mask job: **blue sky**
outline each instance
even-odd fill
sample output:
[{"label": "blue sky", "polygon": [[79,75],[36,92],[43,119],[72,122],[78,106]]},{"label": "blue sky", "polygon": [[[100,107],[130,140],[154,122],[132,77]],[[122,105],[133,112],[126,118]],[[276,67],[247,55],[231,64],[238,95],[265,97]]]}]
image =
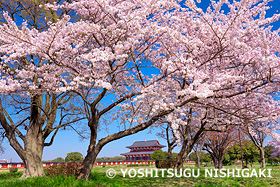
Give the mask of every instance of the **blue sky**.
[{"label": "blue sky", "polygon": [[[60,131],[57,136],[52,146],[44,148],[43,160],[50,160],[59,157],[65,158],[66,154],[70,152],[76,151],[81,152],[85,157],[89,143],[89,139],[81,141],[76,133],[72,131],[68,130],[69,131]],[[134,140],[139,141],[158,139],[161,144],[166,145],[166,140],[163,139],[156,136],[157,130],[150,131],[149,129],[143,131],[136,134],[131,135],[115,141],[111,142],[105,146],[103,148],[98,157],[109,156],[120,156],[121,153],[129,152],[129,149],[125,148],[127,146],[133,144]],[[3,145],[5,148],[5,154],[0,155],[0,159],[6,159],[10,160],[12,158],[12,162],[17,162],[21,161],[17,154],[10,146],[7,140],[4,140]],[[267,13],[267,17],[272,15],[280,10],[280,0],[275,0],[268,4],[273,7]],[[209,0],[201,0],[199,6],[205,10],[209,4]],[[109,133],[114,133],[114,130],[116,130],[116,124],[111,124]],[[99,137],[103,137],[109,134],[104,131],[100,131]],[[273,24],[275,30],[280,27],[280,21]],[[178,152],[179,148],[175,148],[174,152]],[[266,141],[272,139],[268,137]],[[167,148],[163,148],[163,150],[167,150]]]}]

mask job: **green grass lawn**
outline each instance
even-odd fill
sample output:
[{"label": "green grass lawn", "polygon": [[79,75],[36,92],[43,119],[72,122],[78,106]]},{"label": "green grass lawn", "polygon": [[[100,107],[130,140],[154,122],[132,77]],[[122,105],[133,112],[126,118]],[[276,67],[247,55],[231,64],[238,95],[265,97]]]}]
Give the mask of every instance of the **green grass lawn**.
[{"label": "green grass lawn", "polygon": [[[42,178],[35,178],[23,180],[20,179],[22,172],[13,173],[1,172],[0,175],[0,186],[7,187],[13,186],[20,187],[37,186],[41,187],[46,186],[68,187],[77,186],[90,186],[97,187],[106,186],[119,187],[128,186],[126,187],[135,186],[135,187],[142,186],[203,186],[207,187],[216,186],[246,186],[250,187],[257,186],[269,186],[267,187],[273,186],[277,187],[280,186],[280,171],[279,166],[266,166],[272,169],[271,178],[259,178],[255,177],[249,178],[235,178],[231,177],[219,178],[210,177],[206,178],[203,173],[204,173],[204,168],[200,168],[201,175],[197,178],[192,177],[188,178],[183,177],[179,178],[173,177],[174,178],[163,177],[153,178],[149,176],[141,178],[129,178],[127,175],[124,179],[121,172],[121,169],[136,169],[142,168],[146,169],[155,168],[154,166],[143,167],[111,166],[107,166],[105,167],[94,167],[92,171],[92,175],[89,181],[79,180],[75,180],[75,177],[60,177],[50,178],[46,177]],[[106,178],[106,171],[111,168],[116,171],[116,177],[112,179]],[[194,168],[194,165],[187,164],[184,168]],[[253,168],[259,169],[261,165],[255,164]],[[235,168],[235,166],[227,166],[224,168]],[[161,175],[159,172],[159,176]]]}]

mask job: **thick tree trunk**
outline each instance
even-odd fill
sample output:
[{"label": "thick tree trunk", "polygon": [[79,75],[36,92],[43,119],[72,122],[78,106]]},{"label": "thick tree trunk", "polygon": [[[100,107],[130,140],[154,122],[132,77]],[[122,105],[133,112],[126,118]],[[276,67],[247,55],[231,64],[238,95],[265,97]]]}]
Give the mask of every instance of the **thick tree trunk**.
[{"label": "thick tree trunk", "polygon": [[90,145],[88,149],[88,153],[83,162],[82,163],[81,168],[77,176],[77,179],[82,179],[89,180],[89,178],[91,174],[91,170],[98,154],[99,154],[100,150],[95,146]]},{"label": "thick tree trunk", "polygon": [[[57,100],[56,94],[52,95],[52,96],[47,94],[44,100],[42,95],[35,95],[31,97],[30,109],[30,115],[22,121],[16,127],[12,119],[3,107],[0,98],[0,123],[4,128],[6,133],[5,135],[9,141],[11,145],[25,164],[25,169],[22,178],[35,177],[40,177],[45,175],[44,173],[42,161],[41,162],[44,147],[52,145],[53,141],[58,129],[52,128],[56,118],[56,114],[60,99]],[[29,119],[29,125],[25,127],[26,133],[25,135],[17,128],[20,128],[20,124],[23,124],[28,121]],[[55,132],[52,137],[50,143],[45,143],[46,138],[55,130]],[[19,143],[19,139],[23,140],[23,145]],[[65,97],[69,93],[67,93],[61,97],[61,99]],[[43,130],[43,124],[46,124],[44,128]],[[43,107],[43,99],[45,103]],[[8,124],[7,118],[9,120]]]},{"label": "thick tree trunk", "polygon": [[44,145],[44,139],[42,131],[42,123],[40,120],[40,110],[38,106],[40,106],[40,96],[37,95],[32,98],[31,117],[30,123],[24,141],[24,145],[25,155],[24,160],[25,166],[25,170],[22,176],[22,178],[33,177],[41,177],[45,175],[43,168],[42,161],[42,157]]},{"label": "thick tree trunk", "polygon": [[193,148],[195,144],[198,140],[200,135],[202,132],[202,130],[199,130],[196,134],[194,138],[191,140],[185,139],[183,142],[182,147],[176,158],[173,168],[176,169],[183,168],[183,165],[185,160]]},{"label": "thick tree trunk", "polygon": [[260,149],[261,163],[261,169],[264,169],[265,167],[265,155],[263,147],[258,148]]},{"label": "thick tree trunk", "polygon": [[100,151],[102,147],[97,144],[96,146],[97,133],[98,119],[96,117],[94,109],[92,114],[93,116],[93,117],[89,122],[88,126],[90,127],[91,133],[90,143],[87,152],[87,154],[83,162],[82,163],[81,168],[78,173],[77,175],[77,179],[82,179],[89,180],[89,178],[91,174],[91,170],[96,159],[96,158]]},{"label": "thick tree trunk", "polygon": [[43,168],[42,160],[43,149],[44,147],[42,133],[36,134],[33,130],[35,129],[32,129],[26,134],[24,144],[24,150],[13,135],[15,134],[11,133],[6,135],[9,140],[10,144],[13,148],[18,154],[23,161],[25,165],[25,169],[21,178],[36,177],[41,177],[45,175]]},{"label": "thick tree trunk", "polygon": [[22,178],[35,177],[40,177],[45,176],[45,175],[42,162],[42,158],[43,150],[44,146],[42,140],[42,135],[40,134],[38,135],[37,133],[37,137],[31,136],[26,136],[25,147],[25,159],[24,157],[25,168]]},{"label": "thick tree trunk", "polygon": [[[204,131],[204,127],[206,123],[207,122],[203,122],[203,121],[205,118],[201,121],[201,126],[199,130],[196,132],[194,136],[190,138],[189,133],[190,133],[189,128],[185,128],[184,132],[182,134],[184,138],[183,141],[182,147],[178,155],[177,156],[173,167],[174,169],[183,168],[183,165],[185,160],[193,148],[194,146],[197,142],[201,136],[201,135]],[[191,111],[190,109],[190,115],[191,113],[192,109]]]},{"label": "thick tree trunk", "polygon": [[42,162],[42,157],[44,146],[44,140],[40,125],[38,124],[30,124],[30,126],[27,133],[25,137],[24,145],[25,155],[24,159],[25,167],[24,174],[23,172],[22,178],[35,177],[40,177],[45,176],[45,175]]},{"label": "thick tree trunk", "polygon": [[188,149],[186,148],[187,144],[188,143],[184,141],[181,149],[177,156],[174,164],[173,167],[175,169],[183,168],[183,165],[186,158],[189,153]]},{"label": "thick tree trunk", "polygon": [[44,172],[42,162],[41,162],[44,145],[44,140],[42,130],[42,126],[43,122],[40,119],[40,110],[38,106],[40,106],[40,96],[35,96],[30,100],[32,101],[31,108],[31,113],[29,127],[27,128],[27,132],[24,137],[18,130],[17,132],[18,136],[23,140],[24,144],[24,149],[20,144],[17,139],[15,134],[16,128],[13,123],[9,125],[4,114],[4,110],[0,99],[0,122],[5,130],[7,132],[5,136],[9,139],[10,144],[18,154],[23,161],[25,165],[25,169],[22,178],[33,177],[40,177],[45,175]]},{"label": "thick tree trunk", "polygon": [[173,167],[175,169],[183,168],[184,160],[184,159],[183,155],[179,155],[178,153],[177,159],[176,157],[175,163]]},{"label": "thick tree trunk", "polygon": [[28,152],[24,162],[25,164],[25,169],[22,176],[20,177],[23,178],[36,177],[40,177],[45,176],[45,175],[41,159],[42,154],[38,152]]},{"label": "thick tree trunk", "polygon": [[194,143],[190,145],[187,145],[187,140],[185,143],[184,141],[181,149],[177,156],[174,164],[173,167],[175,169],[183,168],[183,163],[184,165],[185,160],[193,148]]}]

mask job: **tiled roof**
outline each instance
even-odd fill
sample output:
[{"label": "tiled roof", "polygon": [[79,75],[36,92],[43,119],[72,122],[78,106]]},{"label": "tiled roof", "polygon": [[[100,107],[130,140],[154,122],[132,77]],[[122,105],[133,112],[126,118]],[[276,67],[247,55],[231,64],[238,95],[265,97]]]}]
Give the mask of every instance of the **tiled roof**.
[{"label": "tiled roof", "polygon": [[158,141],[156,140],[150,140],[148,141],[137,141],[133,143],[133,145],[127,147],[127,148],[142,147],[149,147],[153,146],[162,147],[167,147],[163,145],[160,145]]},{"label": "tiled roof", "polygon": [[155,151],[146,151],[142,152],[131,152],[120,154],[123,155],[133,155],[146,154],[151,154]]}]

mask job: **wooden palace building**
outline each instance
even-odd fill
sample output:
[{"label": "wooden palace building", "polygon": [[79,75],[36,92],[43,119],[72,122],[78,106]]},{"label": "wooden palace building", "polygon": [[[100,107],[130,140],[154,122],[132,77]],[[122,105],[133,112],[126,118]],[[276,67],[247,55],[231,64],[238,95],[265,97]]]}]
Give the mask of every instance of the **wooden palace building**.
[{"label": "wooden palace building", "polygon": [[157,141],[159,140],[152,140],[146,141],[134,141],[133,145],[129,146],[126,147],[130,149],[130,152],[121,154],[122,155],[126,157],[126,161],[144,160],[151,160],[150,155],[156,150],[160,150],[164,147],[167,147],[163,145],[162,145]]}]

